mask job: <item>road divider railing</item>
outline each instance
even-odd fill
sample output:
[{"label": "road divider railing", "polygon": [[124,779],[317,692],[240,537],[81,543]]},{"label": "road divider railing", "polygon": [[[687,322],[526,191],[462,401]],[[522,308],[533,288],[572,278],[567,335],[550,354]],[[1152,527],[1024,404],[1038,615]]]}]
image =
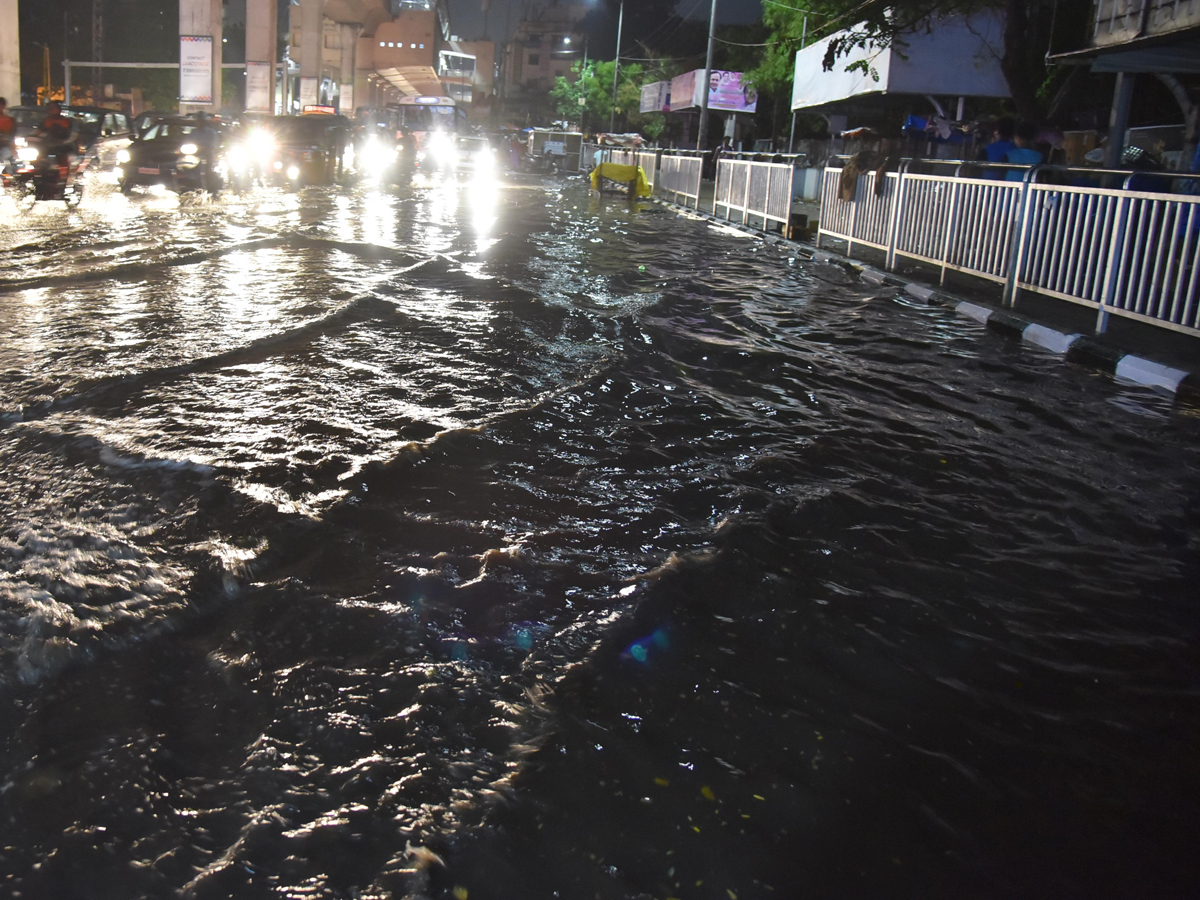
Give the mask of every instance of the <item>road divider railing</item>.
[{"label": "road divider railing", "polygon": [[[832,159],[824,174],[817,247],[830,238],[845,241],[847,255],[858,245],[884,252],[889,270],[901,256],[938,267],[942,284],[950,270],[1002,284],[1005,304],[1012,307],[1023,290],[1096,309],[1095,332],[1105,332],[1112,314],[1200,336],[1200,195],[1200,181],[1195,176],[1039,166],[1031,168],[961,162],[902,160],[897,171],[846,171],[848,159]],[[943,170],[934,173],[912,171],[918,166]]]},{"label": "road divider railing", "polygon": [[703,158],[702,154],[686,151],[663,151],[659,159],[654,183],[655,195],[684,206],[699,208],[701,195]]},{"label": "road divider railing", "polygon": [[760,219],[763,230],[768,230],[772,223],[779,223],[781,230],[786,230],[791,220],[795,167],[790,163],[760,161],[744,159],[720,159],[717,164],[713,212],[714,216],[731,220],[739,217],[742,224],[749,224]]}]

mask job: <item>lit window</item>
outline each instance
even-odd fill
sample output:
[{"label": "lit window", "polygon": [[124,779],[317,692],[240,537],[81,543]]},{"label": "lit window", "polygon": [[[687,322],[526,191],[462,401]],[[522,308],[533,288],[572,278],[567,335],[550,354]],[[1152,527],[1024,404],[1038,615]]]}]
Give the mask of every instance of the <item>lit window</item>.
[{"label": "lit window", "polygon": [[424,43],[420,43],[419,45],[419,49],[423,49],[425,48],[425,44]]},{"label": "lit window", "polygon": [[386,46],[386,42],[381,41],[379,44],[380,47],[384,47]]},{"label": "lit window", "polygon": [[410,45],[410,49],[415,49],[417,48],[415,43],[411,44]]},{"label": "lit window", "polygon": [[394,42],[388,42],[388,47],[390,48],[395,46]]}]

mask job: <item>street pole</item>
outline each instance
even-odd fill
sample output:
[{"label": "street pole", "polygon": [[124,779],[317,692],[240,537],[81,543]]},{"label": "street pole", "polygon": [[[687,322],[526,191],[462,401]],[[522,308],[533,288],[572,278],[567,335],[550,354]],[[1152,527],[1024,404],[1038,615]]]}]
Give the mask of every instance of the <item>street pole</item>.
[{"label": "street pole", "polygon": [[711,4],[709,34],[705,67],[701,89],[701,107],[697,143],[697,148],[702,154],[706,151],[709,109],[708,108],[711,74],[715,41],[715,17],[717,6],[717,0],[712,0]]},{"label": "street pole", "polygon": [[619,11],[618,27],[616,49],[614,63],[614,79],[613,84],[612,107],[610,119],[610,133],[614,131],[615,127],[615,111],[617,98],[619,67],[619,53],[621,41],[621,36],[623,20],[623,10],[624,0],[621,0]]}]

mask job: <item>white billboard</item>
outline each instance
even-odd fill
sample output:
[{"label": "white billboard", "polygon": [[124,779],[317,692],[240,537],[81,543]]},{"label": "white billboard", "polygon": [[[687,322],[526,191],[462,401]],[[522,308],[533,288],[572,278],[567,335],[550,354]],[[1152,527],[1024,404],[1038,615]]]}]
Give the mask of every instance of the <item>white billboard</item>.
[{"label": "white billboard", "polygon": [[640,105],[639,109],[640,113],[663,112],[668,111],[668,106],[670,94],[670,82],[661,81],[644,85],[641,90]]},{"label": "white billboard", "polygon": [[246,110],[256,112],[274,112],[274,79],[273,66],[270,62],[247,61],[246,66]]},{"label": "white billboard", "polygon": [[180,35],[180,103],[212,104],[214,100],[213,95],[213,39],[211,35]]},{"label": "white billboard", "polygon": [[[890,48],[869,47],[856,49],[836,60],[832,69],[825,72],[823,62],[830,42],[846,33],[832,35],[796,53],[792,102],[792,110],[816,107],[861,95],[891,93],[944,96],[1007,97],[1009,92],[994,48],[1003,46],[1003,16],[984,11],[968,20],[958,17],[936,20],[930,30],[921,29],[906,35]],[[845,71],[853,63],[865,63],[866,70]]]}]

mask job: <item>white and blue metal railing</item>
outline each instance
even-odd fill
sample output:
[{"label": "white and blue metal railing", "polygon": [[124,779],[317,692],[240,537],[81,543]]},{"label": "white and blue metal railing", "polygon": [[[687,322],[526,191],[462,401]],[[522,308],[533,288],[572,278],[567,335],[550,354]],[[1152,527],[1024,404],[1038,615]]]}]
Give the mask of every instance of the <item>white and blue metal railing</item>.
[{"label": "white and blue metal railing", "polygon": [[791,215],[795,169],[791,163],[758,161],[749,159],[727,158],[718,161],[714,191],[713,215],[730,220],[740,216],[741,224],[749,224],[752,219],[760,219],[765,230],[773,221],[786,229]]},{"label": "white and blue metal railing", "polygon": [[[939,267],[942,283],[950,270],[1002,283],[1006,302],[1011,307],[1022,290],[1037,293],[1097,309],[1096,331],[1107,329],[1109,315],[1117,315],[1188,333],[1200,335],[1200,195],[1132,190],[1136,183],[1129,172],[1038,168],[1021,170],[1022,181],[1000,180],[1009,168],[957,162],[949,175],[915,173],[912,160],[905,160],[896,172],[865,172],[857,178],[850,201],[840,198],[842,167],[825,169],[818,246],[828,237],[846,241],[849,254],[856,244],[885,251],[888,269],[902,256]],[[1063,185],[1038,181],[1052,174],[1060,179],[1111,178],[1125,186]],[[1156,174],[1166,184],[1188,177]]]},{"label": "white and blue metal railing", "polygon": [[703,155],[687,151],[664,151],[659,158],[655,185],[655,194],[685,206],[699,207],[701,194]]}]

